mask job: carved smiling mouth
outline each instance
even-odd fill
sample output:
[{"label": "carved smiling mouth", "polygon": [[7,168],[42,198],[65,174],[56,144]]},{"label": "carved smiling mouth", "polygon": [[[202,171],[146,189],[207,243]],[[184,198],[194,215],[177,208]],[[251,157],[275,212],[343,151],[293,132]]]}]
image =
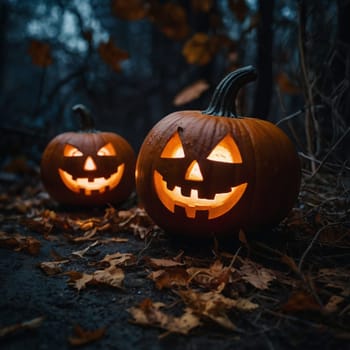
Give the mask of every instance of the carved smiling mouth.
[{"label": "carved smiling mouth", "polygon": [[124,164],[118,165],[117,171],[108,177],[109,178],[101,177],[93,178],[92,180],[87,177],[83,178],[73,178],[73,176],[67,172],[59,168],[59,174],[63,182],[67,188],[74,192],[78,193],[82,192],[89,197],[92,193],[92,191],[97,191],[101,194],[108,190],[111,190],[116,187],[119,183],[121,179],[124,172]]},{"label": "carved smiling mouth", "polygon": [[181,192],[181,187],[176,186],[171,190],[167,188],[167,183],[159,172],[155,170],[154,173],[154,183],[157,194],[163,205],[170,211],[174,213],[175,211],[175,206],[179,206],[184,208],[188,218],[195,218],[197,211],[208,211],[208,219],[213,219],[221,216],[233,208],[243,195],[248,184],[244,183],[234,187],[231,187],[231,191],[224,193],[217,193],[213,199],[201,198],[198,197],[198,190],[192,189],[189,196],[184,196]]}]

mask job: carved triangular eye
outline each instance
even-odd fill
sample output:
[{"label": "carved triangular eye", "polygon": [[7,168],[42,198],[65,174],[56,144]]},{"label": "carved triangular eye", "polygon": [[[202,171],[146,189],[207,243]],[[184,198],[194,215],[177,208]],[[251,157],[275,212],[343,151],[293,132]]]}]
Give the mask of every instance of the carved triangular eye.
[{"label": "carved triangular eye", "polygon": [[115,149],[111,143],[109,143],[99,149],[97,153],[98,156],[115,156],[116,154],[116,153]]},{"label": "carved triangular eye", "polygon": [[77,148],[69,144],[66,144],[63,152],[64,156],[69,157],[79,157],[83,156],[83,153]]},{"label": "carved triangular eye", "polygon": [[206,159],[218,162],[229,163],[242,163],[242,160],[240,152],[236,144],[232,138],[228,135],[226,135],[214,148]]},{"label": "carved triangular eye", "polygon": [[181,140],[177,132],[170,138],[170,139],[163,150],[161,154],[161,158],[184,158],[185,156],[184,150],[182,145]]}]

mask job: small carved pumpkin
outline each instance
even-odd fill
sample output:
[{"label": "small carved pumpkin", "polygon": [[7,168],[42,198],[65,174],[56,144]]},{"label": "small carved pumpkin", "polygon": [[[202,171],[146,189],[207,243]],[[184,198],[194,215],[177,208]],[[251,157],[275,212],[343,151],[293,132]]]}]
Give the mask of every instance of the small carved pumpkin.
[{"label": "small carved pumpkin", "polygon": [[80,205],[91,206],[122,202],[129,196],[134,186],[135,153],[124,138],[114,133],[106,132],[99,132],[94,129],[92,118],[84,106],[78,105],[72,109],[81,116],[82,131],[78,132],[66,132],[55,137],[48,145],[43,154],[41,164],[41,174],[42,180],[49,194],[60,203],[71,205]]},{"label": "small carved pumpkin", "polygon": [[279,128],[267,121],[245,117],[237,117],[235,110],[235,99],[239,89],[243,84],[256,79],[255,69],[249,66],[230,73],[219,84],[206,111],[181,111],[170,114],[156,124],[145,139],[139,153],[136,168],[136,186],[139,197],[147,212],[159,226],[170,232],[186,235],[209,236],[236,231],[241,228],[254,231],[275,225],[286,215],[293,205],[298,194],[300,182],[300,166],[297,154],[290,140]]}]

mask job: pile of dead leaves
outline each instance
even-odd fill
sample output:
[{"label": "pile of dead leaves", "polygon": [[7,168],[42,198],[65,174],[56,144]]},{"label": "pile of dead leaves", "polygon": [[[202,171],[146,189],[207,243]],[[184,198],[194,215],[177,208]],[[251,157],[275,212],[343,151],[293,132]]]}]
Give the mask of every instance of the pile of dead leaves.
[{"label": "pile of dead leaves", "polygon": [[[40,250],[45,241],[68,245],[70,253],[62,256],[52,249],[50,261],[42,261],[37,265],[48,278],[63,278],[71,288],[82,294],[86,288],[95,288],[97,293],[101,285],[131,293],[125,282],[127,275],[133,276],[136,272],[151,284],[153,292],[128,309],[131,323],[162,329],[161,337],[171,333],[188,334],[194,329],[208,325],[243,334],[242,319],[249,324],[250,330],[259,330],[264,322],[270,327],[285,320],[305,323],[312,327],[326,327],[337,337],[350,337],[350,290],[348,279],[350,272],[349,258],[350,252],[350,225],[348,219],[349,209],[341,205],[347,200],[348,192],[341,185],[336,194],[325,178],[302,184],[301,203],[274,232],[266,233],[266,239],[260,240],[241,232],[232,246],[221,246],[221,242],[214,242],[203,251],[191,249],[175,247],[169,237],[154,224],[143,209],[133,206],[124,210],[108,207],[99,212],[78,212],[62,211],[52,203],[40,185],[32,184],[6,192],[0,197],[0,247],[40,257]],[[88,331],[78,325],[69,341],[73,345],[80,345],[104,337],[105,328]],[[0,329],[0,335],[6,335],[22,328],[39,327],[43,318]],[[99,253],[109,250],[107,254],[92,254],[99,247]]]}]

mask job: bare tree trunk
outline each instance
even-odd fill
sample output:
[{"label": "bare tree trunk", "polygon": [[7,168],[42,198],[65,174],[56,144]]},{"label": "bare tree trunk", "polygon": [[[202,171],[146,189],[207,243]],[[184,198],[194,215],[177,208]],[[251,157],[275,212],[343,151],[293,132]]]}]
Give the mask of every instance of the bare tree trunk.
[{"label": "bare tree trunk", "polygon": [[3,86],[4,77],[4,73],[5,69],[4,70],[5,61],[6,53],[5,55],[6,45],[6,37],[7,21],[9,12],[8,5],[4,3],[1,3],[0,6],[0,94],[1,94]]},{"label": "bare tree trunk", "polygon": [[275,6],[275,0],[259,0],[259,6],[260,22],[257,31],[257,57],[256,64],[258,72],[258,79],[255,92],[253,111],[253,115],[263,118],[267,118],[269,113],[272,94],[273,77],[272,64],[273,31],[272,30],[274,6]]}]

